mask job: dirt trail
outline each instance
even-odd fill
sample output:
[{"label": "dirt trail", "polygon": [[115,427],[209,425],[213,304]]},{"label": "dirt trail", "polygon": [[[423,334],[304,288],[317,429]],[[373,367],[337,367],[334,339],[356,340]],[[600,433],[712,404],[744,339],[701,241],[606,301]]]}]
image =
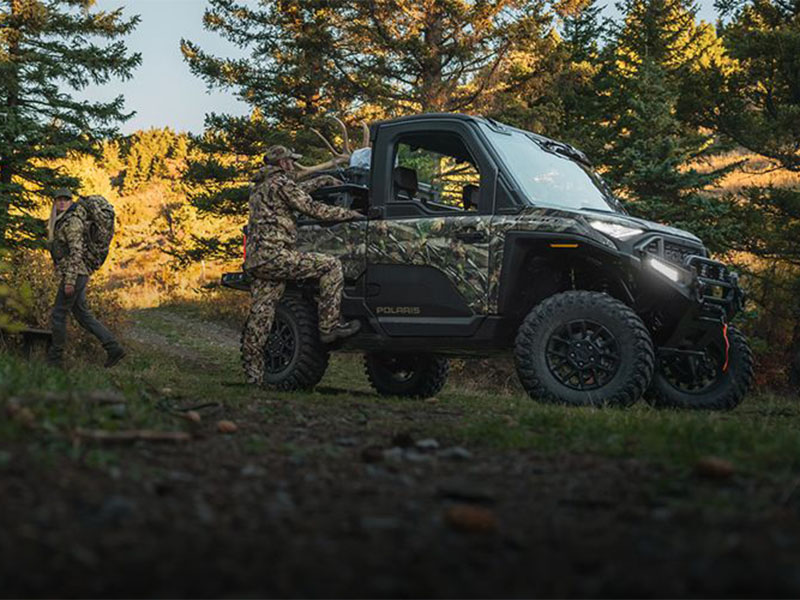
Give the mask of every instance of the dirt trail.
[{"label": "dirt trail", "polygon": [[197,319],[168,308],[155,308],[131,312],[132,326],[125,332],[129,339],[174,357],[199,362],[206,360],[216,361],[221,356],[238,353],[239,347],[240,331],[231,326]]}]

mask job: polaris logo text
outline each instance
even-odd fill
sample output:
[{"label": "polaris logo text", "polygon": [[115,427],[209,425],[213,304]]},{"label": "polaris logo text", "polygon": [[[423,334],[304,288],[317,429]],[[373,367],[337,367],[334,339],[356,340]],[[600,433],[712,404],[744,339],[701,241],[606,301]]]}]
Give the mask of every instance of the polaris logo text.
[{"label": "polaris logo text", "polygon": [[421,314],[421,307],[417,306],[380,306],[376,308],[376,313],[379,315],[417,315]]}]

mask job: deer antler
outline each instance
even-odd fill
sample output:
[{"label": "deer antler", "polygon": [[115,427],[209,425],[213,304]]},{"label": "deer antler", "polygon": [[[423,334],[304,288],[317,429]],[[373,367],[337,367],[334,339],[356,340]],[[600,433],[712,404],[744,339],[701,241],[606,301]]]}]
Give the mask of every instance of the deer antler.
[{"label": "deer antler", "polygon": [[352,153],[349,146],[349,138],[346,126],[339,118],[331,117],[340,127],[342,131],[343,141],[343,149],[340,153],[324,135],[314,128],[310,129],[315,135],[321,139],[324,144],[333,156],[333,159],[313,166],[306,166],[295,163],[301,178],[314,174],[318,172],[333,168],[348,162]]},{"label": "deer antler", "polygon": [[361,122],[362,132],[362,143],[361,148],[365,148],[370,146],[370,130],[368,124],[364,121]]},{"label": "deer antler", "polygon": [[[350,141],[346,125],[336,117],[330,117],[341,127],[343,142],[343,149],[340,153],[327,138],[321,133],[317,129],[311,128],[311,130],[324,144],[334,157],[331,160],[311,166],[305,166],[296,163],[296,167],[299,173],[301,179],[322,171],[334,168],[344,163],[348,162],[353,151],[350,148]],[[361,121],[362,133],[362,144],[360,148],[366,148],[370,146],[370,129],[366,122]]]}]

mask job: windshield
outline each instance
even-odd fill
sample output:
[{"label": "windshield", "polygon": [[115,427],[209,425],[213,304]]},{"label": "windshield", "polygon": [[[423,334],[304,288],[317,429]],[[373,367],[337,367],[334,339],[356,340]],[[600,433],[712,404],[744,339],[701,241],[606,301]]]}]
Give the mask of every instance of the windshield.
[{"label": "windshield", "polygon": [[499,132],[485,125],[484,130],[495,148],[521,187],[528,200],[535,205],[543,205],[571,209],[588,209],[606,212],[618,212],[613,200],[604,193],[599,177],[582,164],[552,150],[546,150],[531,137],[520,131],[510,130]]}]

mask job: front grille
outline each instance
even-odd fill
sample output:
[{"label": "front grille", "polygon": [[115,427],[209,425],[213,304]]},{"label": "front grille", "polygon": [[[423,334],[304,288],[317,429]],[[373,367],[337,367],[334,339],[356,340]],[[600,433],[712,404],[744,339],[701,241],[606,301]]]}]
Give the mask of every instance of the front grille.
[{"label": "front grille", "polygon": [[662,258],[668,262],[678,265],[683,266],[687,258],[693,255],[706,256],[706,252],[702,246],[689,244],[682,241],[660,237],[656,237],[647,242],[642,248],[643,252]]}]

